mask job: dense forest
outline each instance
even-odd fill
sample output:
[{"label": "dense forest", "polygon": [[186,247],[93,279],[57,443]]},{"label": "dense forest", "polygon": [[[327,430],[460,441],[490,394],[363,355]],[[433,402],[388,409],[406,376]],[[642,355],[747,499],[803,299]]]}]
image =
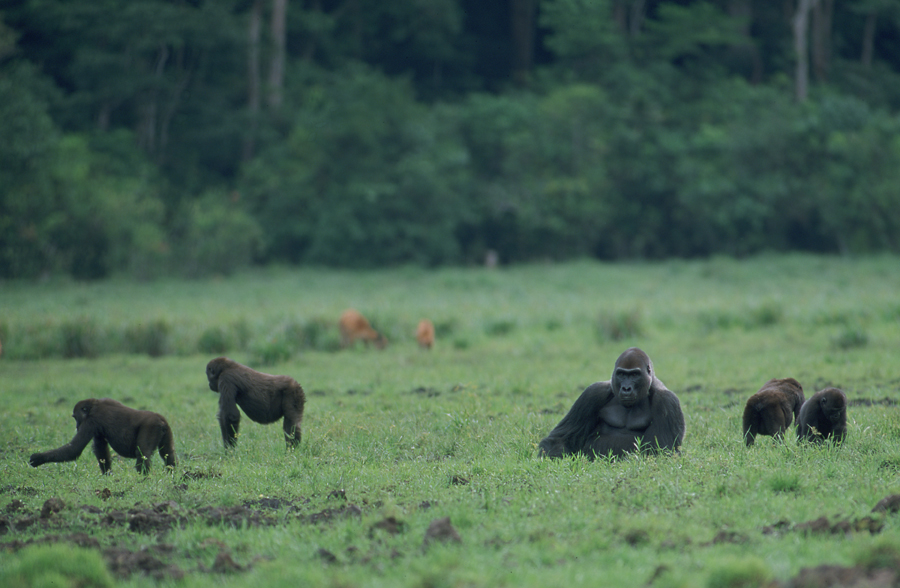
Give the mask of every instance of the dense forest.
[{"label": "dense forest", "polygon": [[167,274],[199,276],[270,262],[357,267],[480,263],[493,251],[502,263],[573,258],[646,259],[795,250],[848,254],[900,251],[900,0],[203,0],[3,0],[0,14],[0,277],[15,278],[62,274],[85,280],[119,273],[145,279]]}]

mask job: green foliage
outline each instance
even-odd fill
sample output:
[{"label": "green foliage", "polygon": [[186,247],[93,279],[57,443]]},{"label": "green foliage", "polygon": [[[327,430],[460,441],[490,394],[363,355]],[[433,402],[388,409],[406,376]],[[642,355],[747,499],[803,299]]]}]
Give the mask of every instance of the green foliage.
[{"label": "green foliage", "polygon": [[312,81],[287,141],[260,155],[248,166],[240,185],[256,207],[254,211],[265,230],[267,255],[271,258],[350,266],[366,266],[408,262],[430,265],[458,259],[453,232],[456,220],[462,212],[454,179],[465,160],[465,154],[445,139],[440,121],[416,103],[408,84],[390,79],[359,65],[336,75],[322,75]]},{"label": "green foliage", "polygon": [[706,585],[710,588],[763,588],[770,585],[772,574],[767,565],[758,558],[752,557],[731,558],[727,561],[719,563],[711,570]]},{"label": "green foliage", "polygon": [[223,194],[211,192],[199,199],[188,203],[181,219],[183,236],[179,244],[182,254],[179,263],[184,274],[191,277],[214,275],[229,275],[235,271],[248,265],[259,252],[264,234],[255,219],[237,207],[238,194],[234,193],[230,199]]},{"label": "green foliage", "polygon": [[775,475],[769,480],[769,484],[773,492],[779,493],[784,492],[800,492],[802,489],[801,481],[799,477],[796,473],[780,473]]},{"label": "green foliage", "polygon": [[869,336],[865,329],[857,325],[848,325],[839,331],[832,339],[833,344],[837,349],[845,350],[864,347],[868,345],[869,341]]},{"label": "green foliage", "polygon": [[171,330],[167,321],[162,318],[143,322],[125,328],[125,337],[127,348],[131,353],[143,353],[153,357],[158,357],[166,354],[168,347],[168,339]]},{"label": "green foliage", "polygon": [[5,138],[0,144],[0,247],[0,277],[34,277],[45,269],[45,259],[48,247],[45,225],[54,208],[51,185],[47,173],[53,162],[58,131],[49,115],[47,102],[39,90],[41,80],[31,67],[6,65],[0,68],[0,136]]},{"label": "green foliage", "polygon": [[66,358],[93,357],[97,356],[100,350],[102,335],[95,321],[91,318],[83,317],[65,321],[59,326],[60,348],[61,355]]},{"label": "green foliage", "polygon": [[13,558],[7,555],[2,558],[8,560],[4,566],[0,566],[0,585],[27,588],[113,588],[114,582],[99,553],[95,550],[76,548],[65,544],[32,546],[25,548]]},{"label": "green foliage", "polygon": [[746,44],[746,39],[741,32],[748,23],[745,19],[729,15],[713,3],[700,0],[688,6],[666,3],[661,5],[656,19],[648,23],[648,37],[645,41],[652,49],[653,53],[663,59],[673,60],[677,58],[695,57],[710,51],[719,51],[734,45]]},{"label": "green foliage", "polygon": [[197,345],[197,351],[204,354],[211,354],[220,355],[232,348],[232,344],[225,329],[217,324],[206,328],[200,336]]},{"label": "green foliage", "polygon": [[643,335],[645,330],[642,317],[642,313],[640,309],[617,311],[607,311],[601,312],[596,322],[597,328],[597,337],[601,342],[614,341],[620,341],[626,339],[633,339]]}]

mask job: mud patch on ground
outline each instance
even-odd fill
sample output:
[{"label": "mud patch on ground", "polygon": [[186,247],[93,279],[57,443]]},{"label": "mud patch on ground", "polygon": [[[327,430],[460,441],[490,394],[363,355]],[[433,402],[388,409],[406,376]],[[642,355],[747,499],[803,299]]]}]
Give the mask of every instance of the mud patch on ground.
[{"label": "mud patch on ground", "polygon": [[170,558],[174,550],[171,546],[166,544],[152,546],[133,551],[120,547],[109,547],[102,550],[102,554],[110,570],[117,578],[125,579],[135,574],[146,575],[158,581],[166,578],[179,579],[183,578],[186,573],[177,566],[165,563],[163,559]]},{"label": "mud patch on ground", "polygon": [[762,531],[763,535],[782,535],[789,532],[795,532],[810,535],[834,535],[841,534],[845,535],[857,532],[868,532],[873,535],[881,532],[884,525],[883,520],[876,517],[866,516],[854,519],[843,519],[831,520],[827,517],[823,516],[816,519],[799,523],[793,525],[786,521],[780,521],[772,525],[763,526]]},{"label": "mud patch on ground", "polygon": [[[308,514],[305,508],[311,500],[303,498],[261,498],[247,501],[237,506],[207,506],[196,508],[187,508],[174,501],[166,501],[147,506],[139,503],[126,511],[89,505],[69,506],[56,497],[44,502],[39,512],[29,512],[22,500],[14,499],[0,510],[0,534],[39,525],[43,531],[71,525],[73,515],[83,524],[103,530],[112,527],[126,527],[128,531],[141,535],[156,535],[158,540],[163,538],[170,529],[198,522],[212,526],[227,526],[238,528],[275,525],[295,521],[305,524],[320,524],[346,517],[361,517],[361,507],[346,502],[346,494],[342,491],[333,491],[328,498],[345,502],[342,506]],[[16,539],[0,544],[0,551],[16,552],[31,545],[62,542],[100,551],[110,570],[118,578],[124,579],[136,574],[157,579],[182,579],[186,572],[171,562],[175,548],[163,542],[136,550],[118,545],[104,545],[100,540],[85,533],[69,534],[48,534],[23,540]],[[218,554],[210,567],[199,564],[197,570],[206,573],[237,573],[249,570],[253,563],[242,565],[234,560],[226,546],[220,545]],[[193,559],[192,554],[180,554],[187,559]]]},{"label": "mud patch on ground", "polygon": [[812,568],[803,568],[796,577],[786,583],[785,588],[889,588],[895,586],[899,578],[896,570],[883,568],[872,570],[868,570],[858,567],[845,567],[829,565],[822,565]]},{"label": "mud patch on ground", "polygon": [[741,544],[746,543],[749,539],[746,535],[732,531],[720,531],[708,542],[700,544],[702,546],[710,546],[720,544]]},{"label": "mud patch on ground", "polygon": [[428,528],[425,533],[423,541],[423,547],[427,549],[431,545],[437,543],[462,543],[462,539],[455,527],[452,524],[449,517],[440,518],[432,520]]},{"label": "mud patch on ground", "polygon": [[873,513],[894,513],[900,510],[900,493],[886,497],[878,502],[872,510]]},{"label": "mud patch on ground", "polygon": [[6,543],[0,543],[0,551],[16,552],[29,546],[59,543],[66,543],[80,547],[100,551],[110,571],[119,579],[126,579],[135,574],[141,574],[160,580],[167,578],[180,579],[186,574],[177,566],[163,562],[171,557],[174,549],[168,545],[158,545],[134,551],[121,547],[109,547],[103,548],[97,539],[84,533],[75,533],[64,535],[48,535],[23,541],[17,540]]},{"label": "mud patch on ground", "polygon": [[862,398],[848,399],[847,406],[894,406],[898,404],[897,400],[885,397],[881,399]]},{"label": "mud patch on ground", "polygon": [[868,532],[873,535],[880,533],[883,529],[885,516],[900,511],[900,493],[886,497],[878,502],[871,511],[872,515],[855,518],[830,519],[825,516],[812,520],[792,525],[789,521],[782,520],[772,525],[764,526],[761,530],[764,535],[779,535],[789,532],[797,532],[807,534],[848,534],[856,532]]},{"label": "mud patch on ground", "polygon": [[408,394],[422,395],[426,397],[431,398],[439,396],[441,393],[440,391],[432,387],[424,387],[420,386],[411,390]]}]

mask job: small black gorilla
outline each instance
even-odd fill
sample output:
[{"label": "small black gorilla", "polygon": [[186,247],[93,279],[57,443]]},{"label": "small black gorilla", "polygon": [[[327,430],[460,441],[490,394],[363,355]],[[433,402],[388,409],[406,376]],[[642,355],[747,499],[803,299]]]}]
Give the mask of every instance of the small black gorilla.
[{"label": "small black gorilla", "polygon": [[127,458],[136,458],[136,470],[145,474],[149,472],[152,453],[157,450],[168,467],[175,467],[176,463],[172,431],[165,418],[154,412],[132,409],[111,398],[81,400],[74,406],[73,416],[76,421],[76,434],[70,443],[50,451],[32,454],[29,461],[31,466],[36,467],[49,462],[65,462],[77,459],[89,442],[93,439],[93,450],[103,474],[109,473],[111,466],[110,445],[120,455]]},{"label": "small black gorilla", "polygon": [[803,404],[799,414],[797,432],[799,441],[805,440],[816,443],[821,443],[829,438],[836,443],[841,443],[847,438],[847,427],[846,416],[847,398],[843,391],[837,388],[830,387],[817,392]]},{"label": "small black gorilla", "polygon": [[771,379],[762,386],[760,390],[749,398],[746,404],[743,415],[743,431],[745,442],[748,447],[754,444],[756,435],[770,435],[782,441],[784,433],[789,427],[794,419],[799,420],[799,412],[805,399],[802,387],[796,379],[791,378]]},{"label": "small black gorilla", "polygon": [[630,348],[621,354],[616,362],[611,380],[594,383],[586,389],[575,402],[569,412],[539,445],[541,456],[558,457],[581,452],[591,458],[609,456],[619,457],[634,451],[655,452],[662,450],[678,450],[686,431],[684,417],[677,396],[655,377],[650,358],[639,348]]},{"label": "small black gorilla", "polygon": [[283,418],[283,428],[286,441],[289,448],[299,445],[301,437],[301,426],[305,403],[305,393],[297,381],[288,376],[262,373],[224,357],[219,357],[208,362],[206,373],[210,389],[220,394],[218,418],[225,447],[232,447],[236,444],[241,416],[238,405],[250,419],[261,424],[269,424]]}]

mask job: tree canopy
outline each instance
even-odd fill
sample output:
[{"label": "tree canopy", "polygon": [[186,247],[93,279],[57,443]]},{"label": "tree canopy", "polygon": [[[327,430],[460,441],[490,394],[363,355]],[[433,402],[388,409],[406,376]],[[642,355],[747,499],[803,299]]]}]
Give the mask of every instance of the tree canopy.
[{"label": "tree canopy", "polygon": [[582,257],[621,259],[737,255],[796,249],[830,253],[898,252],[900,241],[900,0],[393,0],[129,0],[9,0],[0,10],[0,275],[13,279],[59,272],[87,280],[121,272],[145,279],[162,274],[226,273],[247,264],[277,262],[358,267],[479,263],[492,251],[504,262]]}]

